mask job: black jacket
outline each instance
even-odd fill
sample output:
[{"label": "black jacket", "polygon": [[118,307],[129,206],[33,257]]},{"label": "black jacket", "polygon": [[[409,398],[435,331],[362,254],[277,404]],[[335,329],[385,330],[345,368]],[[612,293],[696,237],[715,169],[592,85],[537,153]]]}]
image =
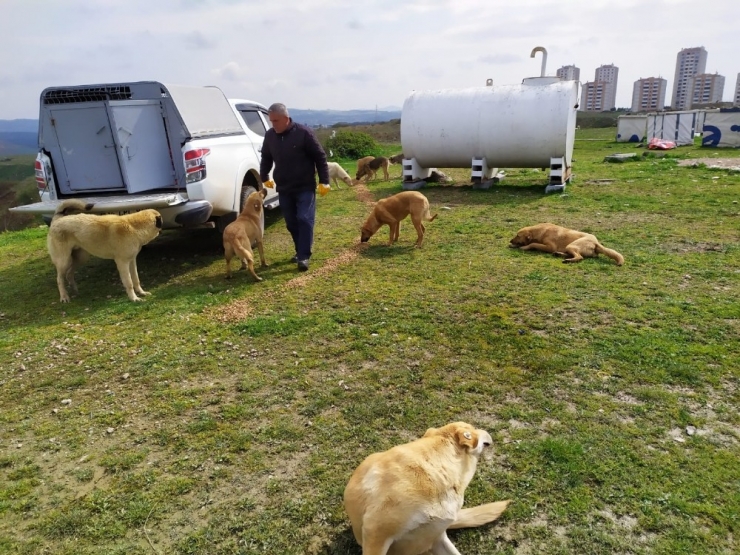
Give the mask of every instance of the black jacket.
[{"label": "black jacket", "polygon": [[315,190],[316,186],[315,173],[318,172],[320,183],[329,184],[329,173],[325,153],[313,131],[307,126],[291,121],[287,129],[281,134],[276,133],[274,129],[269,129],[266,133],[263,144],[261,154],[260,177],[264,183],[269,177],[269,170],[275,165],[273,176],[278,192]]}]

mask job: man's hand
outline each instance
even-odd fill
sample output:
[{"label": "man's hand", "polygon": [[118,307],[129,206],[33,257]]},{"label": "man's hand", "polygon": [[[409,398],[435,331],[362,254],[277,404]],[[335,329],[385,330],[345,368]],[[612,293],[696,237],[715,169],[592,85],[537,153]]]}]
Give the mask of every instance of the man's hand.
[{"label": "man's hand", "polygon": [[273,189],[275,186],[274,182],[272,180],[268,180],[264,182],[263,183],[264,187],[271,189]]},{"label": "man's hand", "polygon": [[331,189],[331,188],[330,184],[319,184],[318,187],[318,191],[319,193],[322,197],[326,195]]}]

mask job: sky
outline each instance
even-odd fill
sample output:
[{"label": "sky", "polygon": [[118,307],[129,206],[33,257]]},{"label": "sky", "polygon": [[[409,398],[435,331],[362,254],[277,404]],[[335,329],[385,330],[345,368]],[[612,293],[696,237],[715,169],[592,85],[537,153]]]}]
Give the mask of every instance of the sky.
[{"label": "sky", "polygon": [[726,76],[723,100],[732,100],[740,67],[740,0],[559,0],[259,0],[0,0],[0,119],[38,118],[40,94],[46,87],[153,80],[169,84],[218,86],[228,97],[252,99],[267,105],[278,101],[299,109],[398,109],[412,90],[456,89],[483,86],[490,77],[495,85],[518,84],[523,78],[540,75],[542,56],[529,57],[534,46],[547,48],[546,75],[554,75],[559,67],[573,64],[580,68],[580,81],[593,81],[595,68],[611,63],[618,67],[617,107],[630,107],[634,80],[645,77],[662,77],[669,81],[665,104],[670,104],[677,53],[683,48],[703,46],[708,52],[706,71]]}]

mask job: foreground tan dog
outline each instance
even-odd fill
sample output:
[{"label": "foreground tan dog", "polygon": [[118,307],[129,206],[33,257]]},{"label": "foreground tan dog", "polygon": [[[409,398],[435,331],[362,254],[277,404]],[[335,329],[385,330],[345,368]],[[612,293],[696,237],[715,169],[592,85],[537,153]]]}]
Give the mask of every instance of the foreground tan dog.
[{"label": "foreground tan dog", "polygon": [[[389,178],[388,170],[390,163],[388,158],[382,156],[378,157],[367,157],[360,160],[367,160],[362,164],[358,163],[358,170],[356,176],[357,182],[364,176],[366,182],[372,179],[374,179],[377,173],[378,169],[382,168],[384,175],[384,180],[388,182]],[[369,160],[366,158],[372,158]]]},{"label": "foreground tan dog", "polygon": [[342,180],[346,184],[349,186],[353,186],[354,184],[349,174],[343,169],[341,165],[335,162],[327,162],[329,170],[329,174],[330,180],[332,180],[335,186],[339,189],[338,180]]},{"label": "foreground tan dog", "polygon": [[93,204],[86,204],[79,200],[66,200],[59,204],[51,222],[47,239],[47,246],[51,259],[57,270],[57,282],[60,295],[60,302],[69,302],[70,298],[65,285],[65,278],[74,294],[78,293],[74,275],[75,269],[86,260],[89,254],[105,259],[114,259],[128,297],[132,301],[141,301],[137,294],[144,296],[150,294],[142,289],[137,271],[136,258],[142,247],[158,236],[162,227],[162,216],[155,210],[149,209],[122,216],[116,215],[97,215],[85,213],[92,208]]},{"label": "foreground tan dog", "polygon": [[520,248],[524,250],[538,250],[566,257],[563,262],[568,263],[578,262],[588,257],[595,257],[599,254],[603,254],[616,261],[617,265],[621,266],[624,262],[623,256],[619,253],[602,245],[594,235],[566,228],[550,223],[544,223],[520,229],[510,243],[510,248]]},{"label": "foreground tan dog", "polygon": [[367,457],[353,473],[344,492],[344,505],[350,519],[355,538],[362,548],[363,555],[417,555],[428,553],[435,555],[461,555],[446,535],[446,530],[455,528],[477,527],[497,519],[509,504],[508,500],[462,509],[465,491],[475,472],[478,460],[484,448],[492,445],[492,438],[488,433],[463,422],[456,422],[437,429],[429,428],[422,438]]},{"label": "foreground tan dog", "polygon": [[247,199],[241,212],[234,222],[228,224],[223,233],[223,243],[225,255],[227,274],[227,279],[231,279],[231,261],[235,254],[242,262],[241,269],[248,269],[252,276],[258,281],[263,281],[254,271],[254,258],[252,247],[255,243],[259,251],[262,268],[268,266],[265,260],[261,222],[263,207],[263,200],[268,192],[264,188],[260,191],[251,193]]},{"label": "foreground tan dog", "polygon": [[424,238],[425,228],[423,221],[433,221],[438,215],[431,216],[428,199],[422,194],[417,191],[405,191],[378,201],[363,225],[361,231],[361,242],[367,242],[371,236],[375,234],[381,226],[387,224],[390,228],[390,238],[388,247],[398,240],[401,220],[410,215],[417,232],[416,248],[421,247]]}]

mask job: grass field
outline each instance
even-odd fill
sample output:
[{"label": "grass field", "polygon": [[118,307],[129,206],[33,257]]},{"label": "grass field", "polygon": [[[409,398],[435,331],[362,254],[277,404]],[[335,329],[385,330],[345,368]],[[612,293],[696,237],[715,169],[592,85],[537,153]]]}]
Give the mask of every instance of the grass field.
[{"label": "grass field", "polygon": [[[142,251],[137,262],[144,287],[153,294],[142,303],[128,302],[112,261],[93,259],[78,273],[80,295],[61,305],[42,227],[0,234],[0,552],[32,554],[360,554],[341,504],[342,491],[353,469],[369,454],[418,437],[428,428],[461,419],[489,431],[495,441],[466,492],[466,505],[511,498],[513,502],[501,520],[486,527],[449,534],[462,554],[728,554],[740,552],[740,173],[708,167],[678,167],[679,158],[740,157],[740,152],[687,147],[621,164],[603,163],[608,153],[644,151],[613,142],[614,129],[579,131],[574,157],[574,179],[563,194],[544,195],[546,172],[515,168],[492,190],[471,190],[467,170],[443,170],[455,179],[454,186],[430,186],[424,190],[439,218],[428,225],[423,249],[414,249],[415,234],[409,221],[402,224],[400,242],[389,249],[385,227],[363,248],[358,247],[359,229],[372,201],[400,191],[400,166],[391,166],[393,181],[337,190],[318,200],[315,252],[309,272],[300,274],[289,261],[293,248],[279,214],[267,213],[265,267],[257,284],[243,271],[227,282],[219,237],[212,231],[168,232]],[[571,266],[552,256],[506,248],[519,227],[547,221],[588,231],[626,257],[622,268],[603,256]]]}]

